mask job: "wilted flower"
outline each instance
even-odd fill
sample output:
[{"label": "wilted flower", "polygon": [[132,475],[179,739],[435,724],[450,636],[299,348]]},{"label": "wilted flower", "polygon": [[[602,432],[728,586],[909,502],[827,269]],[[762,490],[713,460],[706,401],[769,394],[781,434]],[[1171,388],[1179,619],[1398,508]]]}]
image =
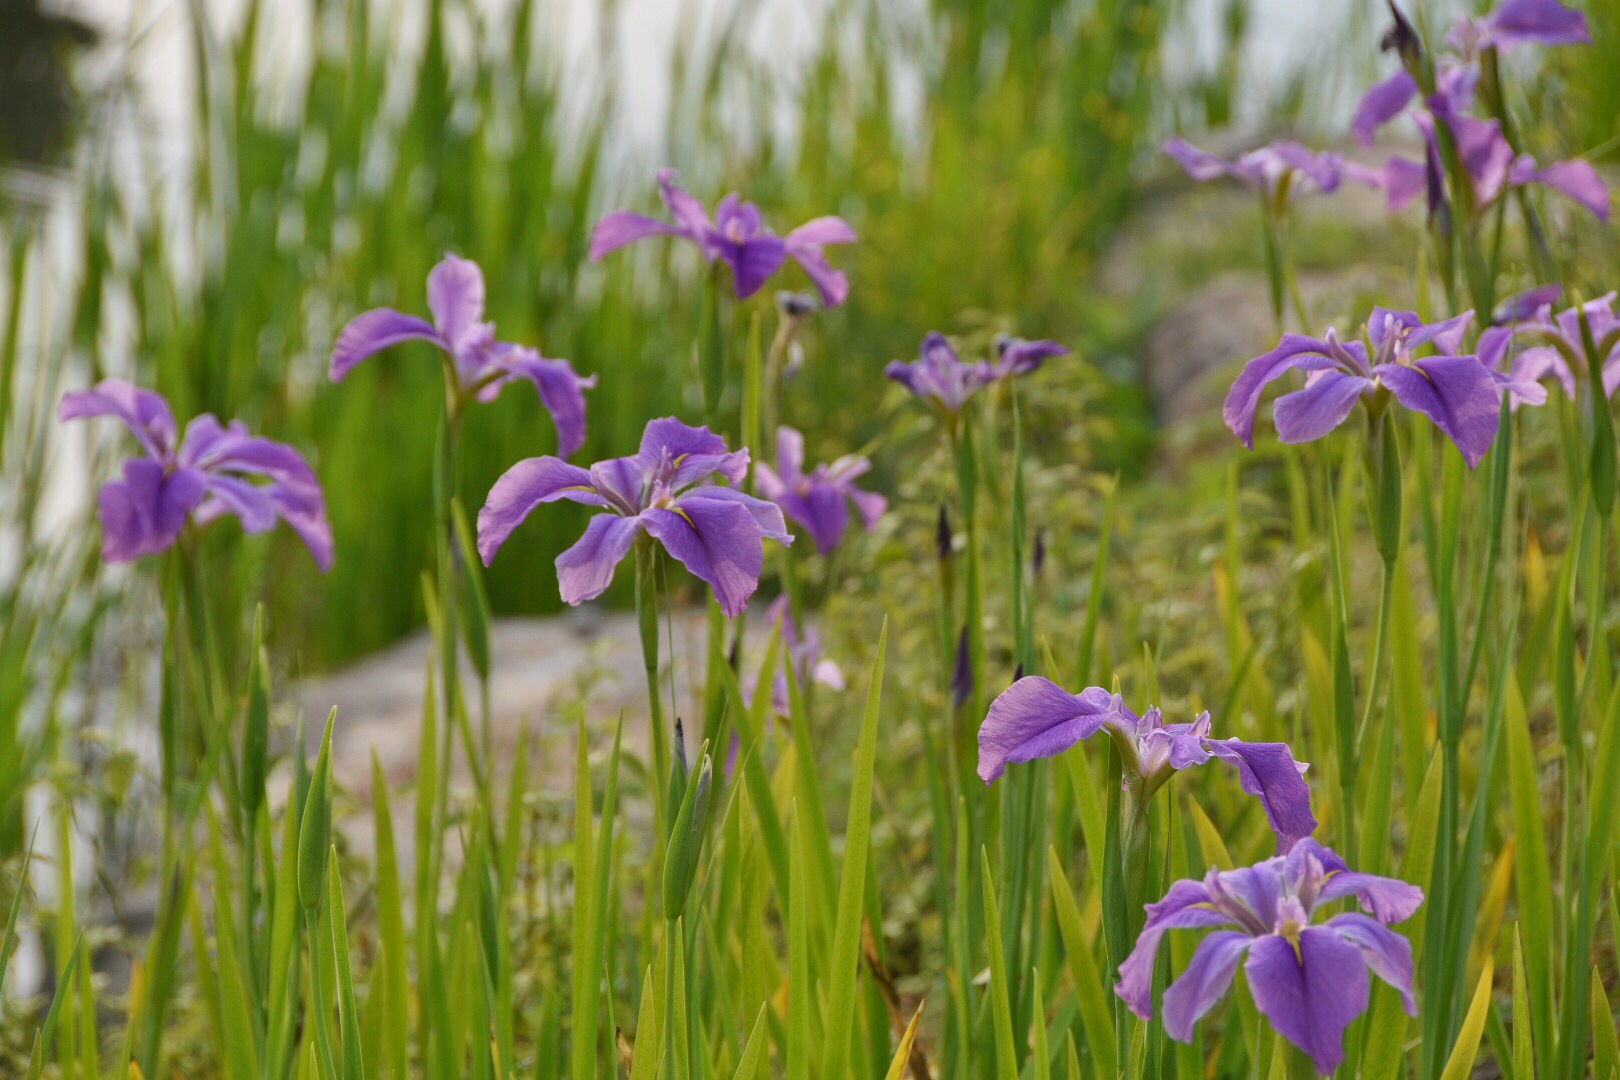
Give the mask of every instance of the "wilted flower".
[{"label": "wilted flower", "polygon": [[710,587],[726,616],[737,616],[757,587],[763,567],[763,539],[792,543],[779,507],[729,487],[698,485],[715,474],[734,484],[743,480],[750,459],[746,448],[728,453],[723,439],[705,428],[693,428],[672,417],[648,422],[637,455],[598,462],[588,470],[547,455],[518,462],[496,481],[478,518],[478,549],[487,566],[507,538],[537,505],[564,499],[610,511],[592,518],[582,539],[556,558],[561,597],[571,606],[596,597],[610,585],[617,566],[644,532]]},{"label": "wilted flower", "polygon": [[[1304,388],[1278,397],[1273,414],[1280,441],[1297,444],[1322,437],[1342,423],[1359,401],[1371,411],[1381,410],[1391,393],[1404,406],[1427,415],[1456,445],[1471,468],[1479,463],[1495,438],[1500,392],[1496,381],[1475,356],[1451,355],[1460,349],[1472,313],[1425,325],[1414,313],[1375,308],[1366,326],[1367,342],[1341,341],[1330,327],[1322,339],[1286,333],[1275,349],[1248,362],[1230,390],[1222,412],[1228,427],[1252,450],[1254,420],[1264,386],[1292,369],[1308,372]],[[1420,347],[1431,344],[1442,354],[1418,359],[1414,354]]]},{"label": "wilted flower", "polygon": [[593,262],[629,243],[657,235],[678,236],[696,245],[707,262],[723,261],[732,269],[734,292],[740,300],[754,295],[789,257],[799,264],[819,291],[827,308],[839,306],[848,298],[847,276],[827,264],[822,246],[856,242],[856,233],[843,219],[835,216],[817,217],[779,238],[765,226],[758,208],[732,192],[718,203],[712,223],[701,202],[675,184],[675,171],[666,167],[658,172],[659,192],[673,220],[667,223],[626,210],[613,211],[601,218],[592,234],[589,256]]},{"label": "wilted flower", "polygon": [[1331,194],[1346,178],[1374,186],[1377,182],[1375,170],[1344,159],[1336,153],[1314,151],[1293,140],[1281,140],[1228,159],[1200,149],[1181,138],[1171,138],[1163,144],[1162,150],[1178,162],[1192,179],[1202,182],[1222,177],[1235,179],[1273,199],[1286,180],[1289,196],[1309,189]]},{"label": "wilted flower", "polygon": [[181,439],[170,407],[161,395],[109,377],[90,390],[66,393],[58,409],[59,421],[105,416],[119,418],[137,439],[145,455],[125,461],[122,480],[109,481],[99,490],[98,505],[104,532],[102,558],[109,562],[125,562],[169,548],[190,522],[201,528],[228,514],[236,516],[247,533],[267,532],[278,519],[286,522],[309,549],[321,571],[330,569],[334,545],[319,481],[302,456],[289,445],[250,435],[238,420],[224,426],[210,413],[193,418]]},{"label": "wilted flower", "polygon": [[484,322],[485,284],[478,265],[449,253],[429,274],[427,288],[431,322],[390,309],[375,309],[357,316],[345,326],[334,345],[329,368],[329,379],[340,382],[353,367],[377,351],[411,340],[428,341],[448,354],[454,370],[457,398],[489,402],[506,387],[519,379],[533,385],[557,427],[559,452],[566,457],[582,446],[586,429],[584,390],[595,386],[595,376],[579,377],[567,360],[543,358],[536,349],[495,340],[493,323]]},{"label": "wilted flower", "polygon": [[989,785],[1001,776],[1007,764],[1054,756],[1101,731],[1109,735],[1121,754],[1126,782],[1144,803],[1178,770],[1219,758],[1238,769],[1244,791],[1259,798],[1283,851],[1313,832],[1317,823],[1311,811],[1309,789],[1302,777],[1307,766],[1294,760],[1286,743],[1211,739],[1208,712],[1202,713],[1191,723],[1165,725],[1156,706],[1140,717],[1126,707],[1120,695],[1092,686],[1075,696],[1046,678],[1022,677],[993,701],[979,732],[978,776]]},{"label": "wilted flower", "polygon": [[[1146,907],[1148,918],[1132,952],[1121,965],[1116,992],[1139,1018],[1151,1020],[1153,971],[1160,941],[1166,930],[1234,926],[1203,938],[1182,974],[1163,993],[1164,1025],[1173,1039],[1190,1042],[1196,1023],[1226,993],[1241,962],[1254,1004],[1278,1032],[1310,1056],[1321,1075],[1331,1074],[1343,1060],[1343,1030],[1367,1009],[1370,991],[1369,970],[1400,993],[1407,1014],[1416,1016],[1411,943],[1387,927],[1410,917],[1424,900],[1421,889],[1396,879],[1353,872],[1337,854],[1307,837],[1286,853],[1249,867],[1226,871],[1211,868],[1202,881],[1183,879],[1173,883],[1163,899]],[[1317,926],[1310,923],[1318,907],[1353,895],[1363,911],[1338,913]]]},{"label": "wilted flower", "polygon": [[853,503],[868,530],[873,529],[888,505],[883,495],[857,489],[854,481],[870,470],[870,462],[864,456],[846,455],[804,473],[804,437],[795,429],[784,426],[777,431],[777,466],[775,470],[763,462],[756,464],[758,488],[763,496],[780,506],[786,516],[804,527],[809,533],[819,552],[826,555],[834,548],[843,534],[848,520],[848,503]]},{"label": "wilted flower", "polygon": [[910,362],[891,361],[885,369],[886,377],[900,383],[947,418],[958,416],[969,400],[983,388],[1002,379],[1035,371],[1047,357],[1066,354],[1067,348],[1050,341],[1016,342],[1003,351],[994,364],[988,361],[963,362],[945,337],[937,332],[929,332],[922,342],[919,360]]}]

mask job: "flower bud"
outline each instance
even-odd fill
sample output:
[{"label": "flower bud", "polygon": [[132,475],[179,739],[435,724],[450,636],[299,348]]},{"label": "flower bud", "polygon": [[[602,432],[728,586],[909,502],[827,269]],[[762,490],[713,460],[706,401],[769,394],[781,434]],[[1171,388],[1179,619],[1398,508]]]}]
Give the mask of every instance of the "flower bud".
[{"label": "flower bud", "polygon": [[786,318],[799,319],[815,313],[819,306],[815,298],[807,293],[780,290],[776,294],[776,301],[779,312]]},{"label": "flower bud", "polygon": [[712,783],[712,761],[705,744],[699,772],[694,782],[688,785],[671,833],[664,865],[662,900],[666,919],[675,919],[683,914],[694,881],[708,821]]},{"label": "flower bud", "polygon": [[336,711],[335,706],[329,716],[318,755],[316,767],[306,798],[298,839],[298,895],[304,910],[312,912],[318,907],[323,894],[331,832],[331,740]]},{"label": "flower bud", "polygon": [[682,720],[678,715],[674,722],[671,761],[666,803],[666,820],[672,829],[686,793],[689,770],[684,741],[684,732]]},{"label": "flower bud", "polygon": [[965,624],[960,633],[957,646],[950,685],[954,707],[961,708],[973,691],[973,675],[970,654],[968,629]]},{"label": "flower bud", "polygon": [[1388,0],[1393,22],[1385,30],[1380,40],[1380,51],[1396,51],[1409,71],[1415,72],[1422,61],[1424,52],[1421,38],[1395,0]]}]

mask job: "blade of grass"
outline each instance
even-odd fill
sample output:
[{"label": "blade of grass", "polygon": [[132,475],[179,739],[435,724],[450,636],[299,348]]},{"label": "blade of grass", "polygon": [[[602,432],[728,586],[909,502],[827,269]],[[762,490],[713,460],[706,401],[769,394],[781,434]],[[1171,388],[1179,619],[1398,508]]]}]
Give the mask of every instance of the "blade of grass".
[{"label": "blade of grass", "polygon": [[871,672],[868,693],[856,754],[845,843],[845,854],[838,896],[831,957],[826,1036],[827,1055],[823,1067],[824,1076],[843,1076],[846,1072],[854,1017],[855,993],[859,985],[857,978],[861,908],[870,835],[871,801],[887,639],[887,621],[881,629]]}]

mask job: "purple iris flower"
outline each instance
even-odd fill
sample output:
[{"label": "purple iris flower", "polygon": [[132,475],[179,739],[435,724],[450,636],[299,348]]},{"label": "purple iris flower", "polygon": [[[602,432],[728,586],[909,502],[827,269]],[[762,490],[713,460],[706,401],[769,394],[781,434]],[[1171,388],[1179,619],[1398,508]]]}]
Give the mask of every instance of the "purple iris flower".
[{"label": "purple iris flower", "polygon": [[987,361],[963,362],[945,337],[937,332],[929,332],[922,341],[919,361],[891,361],[885,369],[886,377],[903,385],[912,393],[947,418],[954,418],[981,389],[1000,380],[1029,373],[1039,368],[1045,359],[1067,353],[1067,348],[1054,342],[1009,339],[994,363]]},{"label": "purple iris flower", "polygon": [[825,555],[832,551],[844,533],[848,519],[848,503],[853,503],[868,530],[873,529],[888,505],[883,495],[857,489],[854,481],[870,470],[870,461],[863,456],[846,455],[804,473],[804,437],[794,428],[783,426],[777,431],[777,466],[775,470],[763,462],[756,464],[758,488],[763,496],[781,507],[786,516],[804,527],[809,533],[819,552]]},{"label": "purple iris flower", "polygon": [[745,477],[750,458],[747,449],[728,452],[722,437],[670,417],[648,422],[637,455],[600,461],[587,470],[548,455],[519,461],[496,481],[478,518],[478,549],[486,566],[516,527],[540,504],[564,499],[610,511],[592,518],[582,539],[555,559],[562,599],[573,606],[600,595],[611,583],[616,568],[643,532],[663,545],[666,551],[709,585],[726,616],[738,616],[759,584],[765,538],[792,543],[779,507],[732,488],[699,484],[715,474],[736,485]]},{"label": "purple iris flower", "polygon": [[[822,657],[822,644],[819,634],[813,626],[801,626],[793,612],[787,595],[783,594],[773,601],[767,610],[767,622],[779,626],[782,645],[800,687],[810,680],[836,691],[844,690],[846,684],[842,670],[836,663]],[[771,691],[772,708],[776,715],[785,718],[790,714],[788,681],[785,671],[778,670],[774,676]]]},{"label": "purple iris flower", "polygon": [[1606,223],[1610,210],[1610,196],[1606,185],[1591,163],[1577,158],[1542,166],[1529,154],[1514,155],[1496,120],[1481,120],[1452,110],[1440,96],[1429,98],[1432,114],[1414,113],[1412,117],[1426,138],[1427,150],[1423,164],[1395,155],[1387,161],[1382,177],[1388,204],[1392,210],[1401,210],[1421,192],[1434,188],[1443,170],[1434,138],[1434,118],[1444,121],[1455,142],[1459,158],[1469,178],[1475,203],[1481,209],[1493,203],[1507,190],[1537,183],[1566,196]]},{"label": "purple iris flower", "polygon": [[[1190,1042],[1196,1023],[1226,993],[1241,962],[1254,1004],[1278,1032],[1310,1056],[1320,1074],[1330,1075],[1344,1059],[1342,1040],[1344,1029],[1368,1008],[1370,971],[1399,992],[1408,1015],[1416,1015],[1411,944],[1388,926],[1409,918],[1424,900],[1422,890],[1400,880],[1351,871],[1340,856],[1307,837],[1285,854],[1231,872],[1211,868],[1202,881],[1184,879],[1174,882],[1162,900],[1146,905],[1147,921],[1133,951],[1122,964],[1116,992],[1140,1019],[1152,1019],[1152,975],[1160,941],[1167,930],[1235,926],[1209,935],[1200,942],[1185,970],[1164,992],[1162,1003],[1166,1031],[1178,1041]],[[1321,906],[1353,895],[1362,910],[1341,912],[1314,926],[1311,918]]]},{"label": "purple iris flower", "polygon": [[1601,364],[1605,394],[1611,398],[1620,387],[1620,319],[1614,312],[1615,293],[1610,293],[1553,315],[1550,303],[1540,306],[1533,317],[1511,329],[1497,326],[1482,334],[1479,344],[1480,359],[1499,370],[1505,359],[1511,358],[1510,372],[1516,384],[1539,380],[1549,374],[1557,378],[1571,398],[1576,394],[1577,379],[1589,372],[1591,363],[1579,319],[1584,311]]},{"label": "purple iris flower", "polygon": [[[1451,135],[1471,185],[1475,204],[1483,209],[1507,190],[1535,182],[1565,195],[1605,222],[1609,215],[1609,192],[1590,163],[1577,159],[1540,166],[1530,154],[1515,154],[1496,120],[1467,116],[1480,75],[1476,54],[1486,46],[1504,48],[1529,41],[1552,44],[1589,40],[1584,16],[1552,0],[1510,0],[1481,21],[1462,20],[1447,41],[1459,55],[1438,60],[1435,91],[1423,101],[1425,110],[1410,113],[1426,141],[1425,161],[1417,162],[1397,156],[1389,159],[1380,177],[1391,209],[1400,210],[1422,192],[1440,192],[1441,163],[1435,139],[1435,121],[1443,123]],[[1371,146],[1377,128],[1403,113],[1418,94],[1416,80],[1405,69],[1370,88],[1359,102],[1351,127],[1358,141]]]},{"label": "purple iris flower", "polygon": [[1137,789],[1144,804],[1176,771],[1218,758],[1238,768],[1244,791],[1259,798],[1283,852],[1314,831],[1317,823],[1310,809],[1310,792],[1302,776],[1308,766],[1294,760],[1287,744],[1211,739],[1209,713],[1201,713],[1192,723],[1164,724],[1157,706],[1140,717],[1126,707],[1120,696],[1100,687],[1089,687],[1076,696],[1046,678],[1030,676],[1019,679],[993,701],[979,732],[978,776],[989,785],[1001,776],[1007,764],[1054,756],[1102,730],[1112,738],[1123,759],[1126,785]]},{"label": "purple iris flower", "polygon": [[473,397],[482,402],[492,401],[508,385],[519,380],[531,383],[557,426],[559,451],[566,458],[583,444],[586,429],[584,390],[596,386],[595,376],[579,377],[567,360],[542,358],[538,350],[495,340],[493,323],[484,322],[485,283],[478,264],[449,253],[428,275],[427,290],[432,322],[387,308],[370,310],[352,319],[339,334],[331,356],[329,378],[340,382],[356,365],[378,351],[411,340],[429,341],[447,353],[454,369],[457,397]]},{"label": "purple iris flower", "polygon": [[144,454],[124,462],[122,480],[109,481],[99,490],[98,505],[104,532],[102,556],[106,562],[125,562],[170,548],[189,522],[201,528],[228,514],[235,515],[247,533],[269,531],[278,519],[286,522],[309,549],[322,573],[332,566],[333,542],[320,483],[303,457],[289,445],[250,435],[238,420],[223,426],[211,413],[198,416],[188,424],[182,439],[167,401],[159,394],[110,377],[91,390],[66,393],[58,409],[59,421],[106,416],[120,419],[136,437]]},{"label": "purple iris flower", "polygon": [[1332,194],[1346,178],[1375,187],[1378,182],[1376,170],[1344,159],[1336,153],[1314,151],[1293,140],[1281,140],[1228,159],[1203,150],[1180,138],[1171,138],[1163,144],[1162,150],[1178,162],[1192,179],[1202,182],[1222,177],[1236,179],[1272,199],[1285,178],[1290,181],[1289,194],[1297,193],[1302,179],[1311,189]]},{"label": "purple iris flower", "polygon": [[[1340,340],[1331,327],[1321,339],[1286,333],[1274,350],[1249,361],[1232,386],[1222,412],[1228,427],[1252,450],[1255,417],[1264,386],[1294,368],[1308,373],[1305,387],[1278,398],[1273,415],[1281,442],[1300,443],[1323,437],[1343,422],[1358,402],[1379,411],[1390,393],[1404,406],[1425,414],[1453,441],[1472,469],[1483,458],[1495,437],[1500,397],[1498,383],[1474,355],[1457,355],[1473,312],[1426,325],[1414,313],[1375,308],[1367,324],[1367,343]],[[1431,344],[1443,355],[1415,358],[1418,348]]]},{"label": "purple iris flower", "polygon": [[[1486,46],[1504,50],[1529,42],[1550,45],[1590,42],[1585,15],[1554,0],[1509,0],[1481,19],[1460,18],[1446,40],[1455,55],[1436,58],[1436,90],[1455,111],[1470,107],[1479,77],[1478,55]],[[1418,92],[1415,78],[1405,69],[1370,88],[1360,101],[1352,125],[1352,132],[1363,145],[1371,145],[1376,128],[1400,115]]]},{"label": "purple iris flower", "polygon": [[[1560,286],[1547,284],[1513,295],[1497,306],[1492,325],[1482,333],[1476,347],[1480,361],[1500,384],[1515,411],[1523,404],[1538,405],[1545,403],[1547,394],[1541,381],[1550,376],[1556,378],[1572,399],[1576,392],[1575,377],[1568,364],[1556,348],[1546,344],[1540,329],[1552,325],[1550,307],[1560,294]],[[1572,327],[1578,340],[1580,330],[1577,324]]]},{"label": "purple iris flower", "polygon": [[819,216],[779,238],[767,228],[757,207],[732,193],[721,200],[711,221],[701,202],[675,184],[675,170],[666,167],[658,172],[659,191],[673,221],[665,222],[623,209],[611,212],[600,219],[591,237],[589,256],[592,262],[627,244],[653,236],[665,235],[684,238],[697,246],[709,264],[721,259],[731,268],[735,295],[742,300],[754,295],[790,257],[799,264],[820,293],[826,308],[844,304],[848,295],[847,277],[828,263],[823,252],[824,245],[854,243],[858,237],[841,217]]}]

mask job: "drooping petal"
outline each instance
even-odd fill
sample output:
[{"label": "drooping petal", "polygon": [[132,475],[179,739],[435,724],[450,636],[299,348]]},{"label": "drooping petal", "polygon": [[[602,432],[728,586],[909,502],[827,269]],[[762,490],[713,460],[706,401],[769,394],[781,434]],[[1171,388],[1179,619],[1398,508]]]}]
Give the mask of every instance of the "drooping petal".
[{"label": "drooping petal", "polygon": [[561,598],[568,604],[576,605],[599,596],[611,584],[617,566],[629,552],[643,524],[638,518],[601,514],[592,517],[582,538],[555,559]]},{"label": "drooping petal", "polygon": [[786,257],[786,249],[782,239],[765,233],[739,241],[734,241],[718,236],[711,238],[711,250],[732,268],[734,292],[738,299],[747,299],[756,293],[782,265]]},{"label": "drooping petal", "polygon": [[1162,145],[1163,152],[1176,160],[1193,180],[1201,182],[1225,176],[1241,178],[1230,161],[1203,150],[1178,137],[1166,140]]},{"label": "drooping petal", "polygon": [[102,556],[106,562],[124,562],[164,550],[175,542],[190,515],[206,495],[205,476],[198,470],[182,468],[169,473],[160,462],[138,457],[126,462],[123,468],[123,480],[104,483],[98,495],[98,509],[104,532]]},{"label": "drooping petal", "polygon": [[747,508],[735,502],[704,499],[685,499],[676,510],[652,508],[643,512],[642,519],[648,532],[662,543],[667,551],[693,574],[709,585],[726,616],[735,617],[742,612],[758,585],[763,566],[763,539],[759,527]]},{"label": "drooping petal", "polygon": [[529,381],[535,388],[543,405],[551,415],[557,431],[559,456],[568,457],[583,445],[586,433],[586,404],[583,391],[596,387],[596,376],[580,377],[567,360],[542,358],[536,349],[513,348],[500,364],[518,377]]},{"label": "drooping petal", "polygon": [[1359,101],[1351,126],[1352,135],[1364,146],[1371,146],[1378,128],[1401,113],[1417,93],[1417,87],[1411,75],[1403,69],[1389,78],[1370,87]]},{"label": "drooping petal", "polygon": [[694,500],[701,501],[722,502],[739,505],[749,513],[763,537],[790,545],[794,539],[787,529],[781,508],[772,502],[755,497],[733,488],[717,486],[704,486],[689,491],[678,500],[675,507],[680,510]]},{"label": "drooping petal", "polygon": [[1407,1014],[1414,1017],[1417,1013],[1412,984],[1413,976],[1412,948],[1408,939],[1363,914],[1348,912],[1334,916],[1323,925],[1360,950],[1367,966],[1373,973],[1400,993]]},{"label": "drooping petal", "polygon": [[1437,94],[1428,99],[1429,108],[1450,128],[1458,155],[1470,178],[1477,202],[1481,207],[1490,203],[1501,193],[1514,157],[1512,148],[1503,135],[1498,121],[1479,119],[1461,112],[1445,97]]},{"label": "drooping petal", "polygon": [[701,202],[676,184],[676,170],[666,167],[659,170],[657,177],[661,197],[676,223],[685,233],[697,240],[711,225]]},{"label": "drooping petal", "polygon": [[1098,731],[1111,713],[1112,694],[1100,687],[1090,687],[1075,696],[1046,678],[1026,675],[996,697],[978,733],[978,775],[987,785],[996,781],[1010,762],[1024,762],[1058,754]]},{"label": "drooping petal", "polygon": [[1182,878],[1174,882],[1162,900],[1145,905],[1147,919],[1134,947],[1119,967],[1120,980],[1114,990],[1135,1015],[1148,1021],[1153,1017],[1151,989],[1157,950],[1164,933],[1171,929],[1200,928],[1226,925],[1233,920],[1210,905],[1210,897],[1202,882]]},{"label": "drooping petal", "polygon": [[627,210],[617,210],[604,215],[593,229],[588,250],[588,258],[594,262],[622,247],[645,238],[662,235],[687,236],[679,227]]},{"label": "drooping petal", "polygon": [[1333,370],[1314,372],[1304,388],[1278,397],[1274,405],[1274,421],[1280,440],[1284,443],[1304,443],[1323,437],[1343,423],[1363,395],[1374,386],[1370,379]]},{"label": "drooping petal", "polygon": [[1245,742],[1234,738],[1225,740],[1208,740],[1205,745],[1209,752],[1237,767],[1243,791],[1259,798],[1277,838],[1279,851],[1286,852],[1297,841],[1314,833],[1317,823],[1310,807],[1310,790],[1303,778],[1303,766],[1294,760],[1288,745],[1275,742],[1259,743]]},{"label": "drooping petal", "polygon": [[485,286],[482,273],[476,262],[448,253],[429,273],[427,285],[428,303],[439,336],[453,349],[482,320],[485,304]]},{"label": "drooping petal", "polygon": [[485,565],[490,565],[501,545],[537,505],[563,499],[596,506],[608,506],[608,501],[594,488],[590,472],[554,457],[546,456],[519,461],[506,471],[493,485],[479,514],[477,525],[479,554]]},{"label": "drooping petal", "polygon": [[1327,341],[1289,333],[1283,336],[1277,348],[1248,362],[1233,384],[1223,406],[1223,417],[1228,427],[1248,448],[1253,449],[1253,427],[1262,392],[1266,385],[1291,370],[1319,371],[1330,370],[1337,366],[1329,354],[1330,347]]},{"label": "drooping petal", "polygon": [[1388,924],[1400,922],[1411,916],[1423,902],[1424,894],[1418,887],[1397,879],[1346,870],[1340,870],[1327,875],[1319,894],[1319,902],[1325,902],[1353,895],[1361,908],[1382,924]]},{"label": "drooping petal", "polygon": [[1408,365],[1386,364],[1377,366],[1376,374],[1402,404],[1427,416],[1455,443],[1470,468],[1475,467],[1490,448],[1497,430],[1500,393],[1497,383],[1477,358],[1470,356],[1428,357]]},{"label": "drooping petal", "polygon": [[1549,375],[1553,376],[1563,388],[1567,396],[1573,399],[1576,392],[1575,379],[1565,359],[1556,349],[1549,347],[1539,347],[1523,351],[1515,358],[1512,368],[1512,377],[1519,381],[1539,381]]},{"label": "drooping petal", "polygon": [[787,255],[796,262],[810,279],[821,297],[824,307],[830,310],[847,302],[849,291],[847,275],[831,265],[819,247],[810,245],[794,245],[789,243],[785,250]]},{"label": "drooping petal", "polygon": [[1610,194],[1606,185],[1594,167],[1586,161],[1579,158],[1554,163],[1543,168],[1532,170],[1514,182],[1537,182],[1555,190],[1583,206],[1601,221],[1609,221],[1610,205]]},{"label": "drooping petal", "polygon": [[1046,359],[1067,354],[1069,350],[1057,342],[1045,340],[1033,341],[1018,340],[1011,343],[1001,355],[995,366],[998,376],[1019,375],[1037,370]]},{"label": "drooping petal", "polygon": [[790,244],[813,244],[817,245],[853,243],[857,241],[857,235],[851,226],[842,218],[830,214],[812,219],[788,233],[785,239]]},{"label": "drooping petal", "polygon": [[334,547],[331,527],[325,511],[324,500],[317,507],[310,509],[307,498],[288,489],[286,485],[272,484],[270,488],[271,497],[277,504],[281,517],[307,547],[319,570],[323,573],[329,572],[333,563]]},{"label": "drooping petal", "polygon": [[162,459],[173,449],[177,431],[174,418],[166,400],[154,391],[139,388],[121,379],[108,378],[102,380],[91,390],[70,392],[64,395],[58,409],[58,420],[64,422],[76,419],[111,416],[121,420],[135,436],[149,456]]},{"label": "drooping petal", "polygon": [[1183,1042],[1190,1042],[1196,1023],[1227,991],[1239,966],[1254,940],[1250,935],[1237,931],[1219,931],[1206,936],[1198,945],[1185,970],[1164,992],[1162,1002],[1164,1026],[1171,1037]]},{"label": "drooping petal", "polygon": [[1532,42],[1549,45],[1578,43],[1585,44],[1591,41],[1585,15],[1554,0],[1505,0],[1486,19],[1490,41],[1502,50],[1518,44]]},{"label": "drooping petal", "polygon": [[1428,188],[1428,168],[1424,164],[1399,156],[1391,156],[1386,162],[1383,174],[1383,185],[1386,195],[1386,203],[1390,210],[1398,211],[1403,209]]},{"label": "drooping petal", "polygon": [[846,275],[830,265],[821,249],[824,244],[839,244],[856,242],[854,230],[842,219],[831,215],[813,219],[791,232],[785,238],[785,253],[798,263],[818,290],[826,307],[831,308],[841,305],[847,300],[849,288]]},{"label": "drooping petal", "polygon": [[449,345],[426,320],[390,309],[383,308],[365,312],[351,320],[340,333],[334,345],[328,372],[330,381],[339,382],[358,364],[376,352],[407,341],[418,340],[428,341],[448,351]]},{"label": "drooping petal", "polygon": [[1313,926],[1299,931],[1296,945],[1275,933],[1255,940],[1244,968],[1254,1003],[1278,1031],[1310,1056],[1321,1074],[1330,1075],[1344,1059],[1342,1040],[1344,1029],[1366,1010],[1370,988],[1366,967],[1360,951],[1329,930]]},{"label": "drooping petal", "polygon": [[848,493],[863,521],[864,526],[868,531],[873,530],[886,511],[888,505],[886,497],[880,493],[864,491],[850,486]]},{"label": "drooping petal", "polygon": [[245,533],[263,533],[273,527],[277,518],[276,506],[266,487],[227,475],[216,474],[208,476],[205,482],[209,499],[197,508],[198,524],[205,524],[226,513],[237,516]]}]

